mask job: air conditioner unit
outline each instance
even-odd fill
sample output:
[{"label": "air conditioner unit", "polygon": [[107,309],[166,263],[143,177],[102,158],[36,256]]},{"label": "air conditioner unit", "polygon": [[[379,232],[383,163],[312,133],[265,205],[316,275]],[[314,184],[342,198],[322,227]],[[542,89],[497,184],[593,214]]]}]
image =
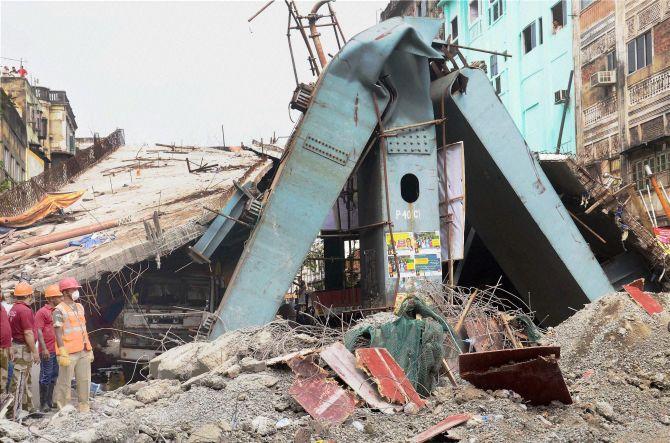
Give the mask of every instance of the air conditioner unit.
[{"label": "air conditioner unit", "polygon": [[564,90],[558,90],[554,92],[555,100],[555,104],[560,104],[565,103],[568,101],[568,97],[567,90],[562,89]]},{"label": "air conditioner unit", "polygon": [[595,73],[591,77],[591,87],[603,86],[614,85],[616,82],[616,71],[600,71]]}]

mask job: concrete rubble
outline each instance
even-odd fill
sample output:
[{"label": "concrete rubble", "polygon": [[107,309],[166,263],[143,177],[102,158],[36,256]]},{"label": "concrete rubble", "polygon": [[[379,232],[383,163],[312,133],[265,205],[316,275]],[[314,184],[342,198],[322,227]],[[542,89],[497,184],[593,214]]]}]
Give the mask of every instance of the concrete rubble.
[{"label": "concrete rubble", "polygon": [[[23,426],[7,421],[0,421],[0,437],[4,441],[79,442],[171,441],[180,442],[256,441],[313,441],[324,438],[340,442],[405,441],[456,414],[471,414],[465,423],[447,430],[450,439],[472,442],[520,441],[530,434],[538,441],[667,441],[670,437],[670,374],[667,370],[670,359],[670,336],[666,323],[650,316],[625,293],[614,293],[584,307],[568,320],[544,333],[540,344],[561,347],[560,365],[574,402],[571,406],[556,402],[546,406],[532,406],[510,390],[483,391],[458,378],[456,387],[443,377],[426,401],[426,408],[388,414],[368,408],[360,401],[352,415],[340,425],[330,425],[314,420],[288,393],[296,375],[283,363],[265,364],[269,359],[309,347],[319,348],[342,339],[342,332],[319,326],[302,326],[292,329],[288,322],[278,320],[261,327],[230,332],[211,342],[195,342],[173,349],[152,361],[150,378],[100,395],[93,400],[91,413],[79,414],[70,406],[51,416],[25,419]],[[670,294],[657,294],[656,298],[666,310],[670,307]],[[324,362],[316,360],[332,378],[338,378]],[[388,320],[388,312],[377,315]]]}]

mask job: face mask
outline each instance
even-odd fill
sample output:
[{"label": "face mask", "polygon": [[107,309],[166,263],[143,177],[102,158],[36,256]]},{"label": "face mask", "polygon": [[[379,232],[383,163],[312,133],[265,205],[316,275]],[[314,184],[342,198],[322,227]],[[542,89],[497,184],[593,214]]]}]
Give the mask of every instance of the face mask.
[{"label": "face mask", "polygon": [[78,289],[71,294],[71,297],[73,301],[77,301],[79,299],[80,295]]}]

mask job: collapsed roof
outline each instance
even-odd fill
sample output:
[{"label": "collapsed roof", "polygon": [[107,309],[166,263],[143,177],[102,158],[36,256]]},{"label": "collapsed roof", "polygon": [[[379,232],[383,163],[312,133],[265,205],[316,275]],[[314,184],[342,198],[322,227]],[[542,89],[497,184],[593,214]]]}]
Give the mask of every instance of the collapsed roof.
[{"label": "collapsed roof", "polygon": [[[272,162],[253,153],[244,151],[235,153],[211,148],[174,149],[122,146],[59,189],[59,192],[85,191],[82,197],[59,215],[53,214],[27,229],[11,230],[0,235],[0,279],[3,283],[3,289],[12,287],[21,279],[30,280],[39,290],[65,275],[75,277],[81,281],[97,280],[103,273],[119,271],[125,266],[167,254],[200,236],[215,215],[208,208],[217,210],[223,206],[234,188],[234,183],[257,182],[270,168]],[[80,241],[83,245],[49,243],[44,246],[56,245],[56,250],[51,247],[27,247],[21,251],[6,252],[20,248],[22,243],[38,240],[39,244],[61,233],[79,228],[94,228],[112,226]],[[158,228],[158,235],[147,235],[144,220],[151,220],[151,230]],[[82,240],[82,235],[76,235],[69,240]],[[157,216],[157,226],[153,222],[154,212]]]}]

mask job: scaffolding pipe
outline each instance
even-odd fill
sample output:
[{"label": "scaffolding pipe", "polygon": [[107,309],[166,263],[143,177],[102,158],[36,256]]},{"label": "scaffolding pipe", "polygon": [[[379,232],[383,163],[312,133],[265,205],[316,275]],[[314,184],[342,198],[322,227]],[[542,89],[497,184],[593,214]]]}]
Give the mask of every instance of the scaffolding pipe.
[{"label": "scaffolding pipe", "polygon": [[20,240],[4,249],[3,252],[8,254],[9,253],[25,250],[34,247],[48,244],[101,231],[115,227],[120,224],[120,220],[112,220],[59,232],[53,233],[25,240]]}]

